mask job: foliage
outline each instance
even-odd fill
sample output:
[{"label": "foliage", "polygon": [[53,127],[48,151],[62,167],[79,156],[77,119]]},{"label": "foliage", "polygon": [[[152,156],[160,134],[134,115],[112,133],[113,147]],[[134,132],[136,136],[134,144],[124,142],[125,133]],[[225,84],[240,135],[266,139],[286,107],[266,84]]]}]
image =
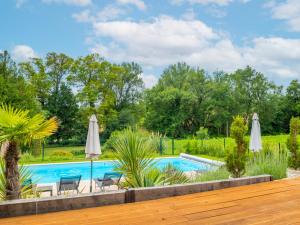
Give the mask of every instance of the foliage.
[{"label": "foliage", "polygon": [[266,151],[268,152],[263,151],[257,154],[251,159],[247,162],[246,170],[246,174],[250,176],[254,176],[259,175],[268,174],[272,175],[273,179],[280,179],[285,178],[287,177],[288,159],[287,151],[285,150],[275,150],[273,151]]},{"label": "foliage", "polygon": [[16,199],[20,197],[20,177],[18,168],[19,154],[19,148],[21,144],[31,144],[35,140],[40,140],[53,134],[57,129],[57,122],[56,118],[51,118],[47,121],[42,114],[36,114],[33,116],[29,116],[29,111],[25,110],[15,109],[14,107],[5,105],[0,105],[0,142],[5,149],[4,158],[5,162],[6,196],[9,199]]},{"label": "foliage", "polygon": [[55,151],[51,153],[50,158],[54,160],[60,159],[61,160],[69,159],[73,158],[73,154],[71,152],[65,151]]},{"label": "foliage", "polygon": [[153,149],[155,151],[158,153],[160,153],[160,150],[162,154],[166,148],[166,144],[164,140],[164,136],[158,132],[156,133],[152,132],[154,133],[150,133],[152,134],[148,136],[148,137],[152,143]]},{"label": "foliage", "polygon": [[85,157],[85,150],[83,149],[81,150],[73,150],[71,151],[72,155],[76,156],[80,156],[84,155]]},{"label": "foliage", "polygon": [[291,167],[295,169],[300,168],[300,160],[299,143],[297,139],[297,137],[300,131],[300,118],[298,117],[292,117],[290,121],[290,135],[287,141],[287,148],[289,149],[290,153],[289,163]]},{"label": "foliage", "polygon": [[230,175],[231,174],[227,171],[226,167],[221,167],[215,170],[211,170],[206,172],[204,172],[200,174],[195,178],[195,182],[202,182],[218,180],[228,179]]},{"label": "foliage", "polygon": [[138,133],[130,129],[126,129],[120,134],[113,144],[113,148],[115,149],[116,153],[116,160],[115,167],[116,171],[123,173],[125,178],[125,181],[129,187],[143,187],[154,181],[160,183],[156,173],[152,171],[154,167],[154,163],[153,152],[152,147],[150,142]]},{"label": "foliage", "polygon": [[153,147],[153,143],[139,133],[131,129],[126,129],[120,133],[113,144],[113,148],[115,149],[116,153],[115,152],[116,159],[115,166],[115,170],[124,174],[125,180],[122,186],[129,187],[141,187],[156,186],[168,184],[180,183],[184,183],[188,181],[187,177],[182,172],[177,170],[176,168],[169,165],[161,171],[155,167],[155,163]]},{"label": "foliage", "polygon": [[[32,185],[25,184],[27,180],[31,179],[32,181],[32,172],[25,167],[26,166],[21,165],[19,168],[20,180],[21,184],[25,183],[24,184],[21,189],[21,196],[24,197],[25,197],[32,192],[33,192],[32,188],[34,184]],[[5,168],[5,164],[4,160],[0,157],[0,201],[6,199],[6,185]]]},{"label": "foliage", "polygon": [[246,155],[246,150],[247,148],[245,138],[244,138],[248,130],[248,127],[243,117],[237,115],[234,119],[230,129],[231,132],[231,136],[235,139],[236,145],[236,147],[232,150],[227,152],[226,159],[226,166],[228,170],[232,175],[234,177],[240,177],[245,173]]},{"label": "foliage", "polygon": [[178,184],[188,183],[190,180],[187,175],[184,174],[183,171],[180,170],[171,164],[169,164],[160,171],[161,175],[162,176],[164,181],[163,181],[165,185],[169,185]]},{"label": "foliage", "polygon": [[200,140],[207,139],[209,137],[208,133],[208,129],[203,127],[200,127],[198,131],[196,132],[197,138],[202,139]]},{"label": "foliage", "polygon": [[12,106],[37,112],[41,110],[38,102],[35,97],[35,93],[30,84],[25,80],[23,76],[18,73],[18,69],[16,64],[11,58],[7,51],[0,52],[0,103],[10,104]]}]

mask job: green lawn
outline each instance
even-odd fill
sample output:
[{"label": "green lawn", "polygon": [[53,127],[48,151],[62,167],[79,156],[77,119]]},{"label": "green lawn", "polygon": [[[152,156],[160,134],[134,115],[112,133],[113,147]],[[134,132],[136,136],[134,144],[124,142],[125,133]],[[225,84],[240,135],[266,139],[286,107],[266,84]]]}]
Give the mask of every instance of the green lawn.
[{"label": "green lawn", "polygon": [[[84,153],[84,146],[64,146],[62,147],[46,147],[44,160],[42,160],[42,156],[34,157],[29,154],[25,154],[21,156],[21,163],[29,164],[36,163],[70,162],[73,161],[86,161]],[[205,149],[205,153],[201,152],[193,153],[192,154],[202,157],[210,159],[224,161],[225,149],[229,148],[233,148],[235,146],[233,138],[211,138],[213,139],[204,140],[203,143],[199,140],[196,141],[199,149],[201,150]],[[164,149],[162,157],[177,156],[181,153],[185,152],[187,143],[192,141],[187,139],[179,140],[174,140],[174,156],[172,150],[172,139],[164,139],[163,141]],[[271,150],[278,149],[280,144],[280,148],[286,148],[286,142],[288,135],[278,135],[274,136],[262,136],[263,144],[263,148]],[[114,159],[114,154],[110,151],[106,151],[98,158],[101,160]],[[57,157],[53,157],[52,154],[58,151],[71,152],[74,156]],[[157,158],[161,155],[156,154]],[[247,137],[247,141],[250,139]],[[223,145],[225,140],[225,146]],[[299,139],[300,142],[300,136]]]}]

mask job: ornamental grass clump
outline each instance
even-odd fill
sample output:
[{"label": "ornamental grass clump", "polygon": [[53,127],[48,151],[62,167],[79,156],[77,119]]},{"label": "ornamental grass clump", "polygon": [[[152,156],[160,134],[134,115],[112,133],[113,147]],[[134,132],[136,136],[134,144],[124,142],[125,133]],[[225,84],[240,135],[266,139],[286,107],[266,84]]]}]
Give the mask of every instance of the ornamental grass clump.
[{"label": "ornamental grass clump", "polygon": [[203,182],[210,181],[221,180],[228,179],[228,178],[230,174],[227,170],[226,167],[223,166],[219,168],[218,169],[205,172],[199,175],[195,178],[195,182]]},{"label": "ornamental grass clump", "polygon": [[236,146],[231,150],[227,150],[226,161],[226,166],[227,170],[231,173],[232,177],[237,178],[242,176],[245,172],[246,161],[247,157],[246,153],[247,149],[247,145],[245,140],[245,136],[248,130],[248,127],[246,122],[243,117],[239,116],[235,116],[234,119],[230,129],[231,133],[231,137],[235,139]]},{"label": "ornamental grass clump", "polygon": [[288,159],[288,155],[286,150],[276,150],[272,151],[268,151],[268,152],[263,151],[259,153],[254,155],[247,163],[246,170],[246,174],[249,176],[253,176],[267,174],[272,175],[273,179],[280,179],[285,178],[287,177]]}]

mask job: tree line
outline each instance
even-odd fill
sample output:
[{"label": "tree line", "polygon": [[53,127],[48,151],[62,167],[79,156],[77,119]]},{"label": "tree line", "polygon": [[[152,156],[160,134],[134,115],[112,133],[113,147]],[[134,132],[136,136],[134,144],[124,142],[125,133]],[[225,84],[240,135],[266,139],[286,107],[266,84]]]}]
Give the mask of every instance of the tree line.
[{"label": "tree line", "polygon": [[293,80],[287,88],[276,85],[263,74],[250,67],[239,69],[232,73],[217,71],[211,74],[200,68],[190,66],[185,63],[179,63],[171,65],[164,70],[157,84],[150,89],[145,89],[142,77],[143,72],[141,66],[134,62],[117,64],[111,63],[97,54],[91,54],[81,57],[73,58],[65,54],[50,52],[43,58],[34,58],[26,62],[17,63],[10,57],[9,52],[5,51],[0,54],[0,102],[8,104],[21,109],[27,109],[34,113],[41,112],[48,117],[56,116],[59,121],[59,130],[49,139],[51,143],[65,144],[70,143],[79,144],[85,142],[87,131],[88,118],[93,112],[97,115],[102,139],[107,139],[113,131],[136,126],[145,128],[150,131],[159,132],[170,137],[180,138],[195,135],[200,127],[208,128],[210,135],[228,135],[228,129],[234,115],[243,115],[250,123],[252,113],[257,112],[260,116],[263,134],[287,133],[291,116],[300,116],[300,84],[298,80]]}]

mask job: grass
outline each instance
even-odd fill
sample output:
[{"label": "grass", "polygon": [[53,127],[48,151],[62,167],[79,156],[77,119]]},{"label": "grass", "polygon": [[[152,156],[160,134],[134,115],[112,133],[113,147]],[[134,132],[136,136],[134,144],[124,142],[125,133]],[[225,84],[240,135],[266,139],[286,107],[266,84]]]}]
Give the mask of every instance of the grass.
[{"label": "grass", "polygon": [[[85,146],[63,146],[61,147],[46,147],[44,160],[42,160],[42,156],[36,157],[26,154],[21,156],[21,162],[26,164],[39,163],[47,163],[79,161],[88,161],[85,157],[84,150]],[[195,153],[194,155],[214,160],[224,161],[225,149],[232,149],[235,145],[233,138],[211,138],[203,141],[203,145],[201,140],[196,140],[200,152]],[[187,143],[192,140],[186,139],[178,140],[174,140],[174,155],[172,151],[172,139],[163,139],[164,151],[162,156],[160,156],[157,152],[156,157],[165,157],[172,156],[177,156],[181,153],[185,153]],[[274,136],[262,136],[263,145],[264,149],[273,151],[279,149],[279,144],[281,149],[286,149],[286,142],[288,135],[276,135]],[[58,151],[65,151],[74,153],[72,157],[68,158],[51,157],[52,154]],[[114,159],[114,155],[112,151],[106,150],[99,158],[99,160]],[[250,137],[246,137],[248,142]],[[300,142],[300,136],[299,139]]]},{"label": "grass", "polygon": [[226,169],[225,167],[220,167],[219,169],[205,172],[199,175],[195,178],[195,182],[202,182],[218,180],[228,179],[230,175],[230,174]]}]

